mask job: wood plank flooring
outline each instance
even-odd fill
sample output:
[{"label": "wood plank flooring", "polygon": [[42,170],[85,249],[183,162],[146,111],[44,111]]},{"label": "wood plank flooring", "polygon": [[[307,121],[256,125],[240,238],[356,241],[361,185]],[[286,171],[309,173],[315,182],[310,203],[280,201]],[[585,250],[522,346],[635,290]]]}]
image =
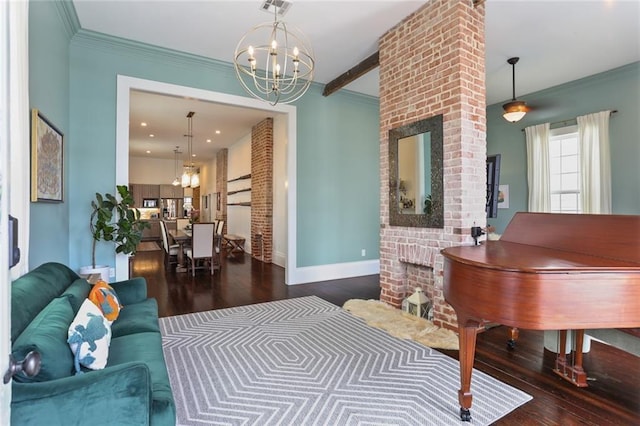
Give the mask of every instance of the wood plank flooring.
[{"label": "wood plank flooring", "polygon": [[[611,347],[593,341],[590,353],[585,354],[584,365],[590,379],[588,388],[579,389],[552,373],[554,354],[543,349],[543,333],[538,331],[521,330],[516,349],[512,352],[506,349],[508,330],[504,327],[496,327],[479,335],[475,363],[476,368],[533,396],[533,400],[501,419],[496,425],[640,425],[640,358]],[[311,295],[315,295],[341,307],[348,299],[379,299],[379,279],[378,275],[291,286],[284,284],[285,270],[275,265],[261,263],[244,254],[222,259],[222,271],[212,276],[205,271],[197,271],[195,279],[189,274],[165,271],[161,251],[137,252],[132,264],[132,275],[147,278],[149,296],[158,299],[160,317]],[[458,351],[441,351],[457,359]],[[456,394],[457,388],[450,391]]]}]

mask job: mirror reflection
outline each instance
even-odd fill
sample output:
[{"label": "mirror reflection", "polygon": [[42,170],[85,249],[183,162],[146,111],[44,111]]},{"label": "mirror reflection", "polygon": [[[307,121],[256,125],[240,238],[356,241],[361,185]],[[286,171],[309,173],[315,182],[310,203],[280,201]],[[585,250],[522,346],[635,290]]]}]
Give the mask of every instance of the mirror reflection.
[{"label": "mirror reflection", "polygon": [[398,139],[398,148],[399,209],[401,214],[429,214],[431,209],[430,203],[431,197],[431,133],[429,132]]},{"label": "mirror reflection", "polygon": [[444,227],[443,202],[443,119],[442,114],[389,130],[389,223],[393,226],[425,227],[440,228]]}]

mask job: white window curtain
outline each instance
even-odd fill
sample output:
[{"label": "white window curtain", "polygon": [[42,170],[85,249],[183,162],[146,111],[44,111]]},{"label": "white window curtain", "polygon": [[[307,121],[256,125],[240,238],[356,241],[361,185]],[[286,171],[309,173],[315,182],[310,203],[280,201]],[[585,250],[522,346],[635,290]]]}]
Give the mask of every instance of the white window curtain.
[{"label": "white window curtain", "polygon": [[594,214],[611,214],[611,181],[610,158],[609,123],[610,111],[602,111],[600,112],[577,117],[578,129],[578,137],[580,149],[581,185],[582,212]]},{"label": "white window curtain", "polygon": [[544,123],[542,124],[525,128],[527,152],[527,173],[529,197],[528,198],[528,211],[533,212],[549,212],[551,207],[550,185],[549,152],[549,143],[550,123]]},{"label": "white window curtain", "polygon": [[28,272],[28,259],[30,191],[30,161],[29,157],[30,149],[29,112],[28,18],[29,2],[10,1],[8,10],[9,20],[8,26],[9,58],[8,76],[9,92],[9,156],[10,160],[9,171],[9,213],[19,220],[19,231],[18,242],[21,252],[21,260],[11,271],[11,278],[15,279]]}]

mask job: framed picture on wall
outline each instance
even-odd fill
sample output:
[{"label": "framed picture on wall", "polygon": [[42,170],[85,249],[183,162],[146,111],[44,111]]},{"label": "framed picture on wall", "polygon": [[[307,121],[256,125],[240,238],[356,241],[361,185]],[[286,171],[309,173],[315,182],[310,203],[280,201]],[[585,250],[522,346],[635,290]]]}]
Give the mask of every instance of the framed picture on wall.
[{"label": "framed picture on wall", "polygon": [[508,209],[509,207],[509,185],[499,185],[498,198],[498,208],[501,209]]},{"label": "framed picture on wall", "polygon": [[31,120],[31,202],[63,202],[63,133],[59,130],[36,109],[32,109]]}]

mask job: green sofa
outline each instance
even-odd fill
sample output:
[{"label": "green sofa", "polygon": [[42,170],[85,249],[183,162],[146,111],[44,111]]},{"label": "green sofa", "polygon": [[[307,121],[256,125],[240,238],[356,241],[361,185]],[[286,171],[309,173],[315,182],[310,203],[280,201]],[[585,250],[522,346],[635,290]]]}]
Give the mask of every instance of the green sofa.
[{"label": "green sofa", "polygon": [[146,281],[141,277],[111,284],[123,306],[119,316],[111,325],[112,335],[107,365],[104,369],[75,374],[72,353],[67,342],[68,328],[92,286],[66,266],[58,263],[46,263],[14,281],[11,288],[11,319],[12,356],[21,361],[31,349],[41,353],[41,370],[35,378],[29,378],[22,373],[14,376],[12,386],[11,425],[174,425],[176,421],[174,402],[162,349],[162,337],[159,329],[157,302],[147,296]]}]

